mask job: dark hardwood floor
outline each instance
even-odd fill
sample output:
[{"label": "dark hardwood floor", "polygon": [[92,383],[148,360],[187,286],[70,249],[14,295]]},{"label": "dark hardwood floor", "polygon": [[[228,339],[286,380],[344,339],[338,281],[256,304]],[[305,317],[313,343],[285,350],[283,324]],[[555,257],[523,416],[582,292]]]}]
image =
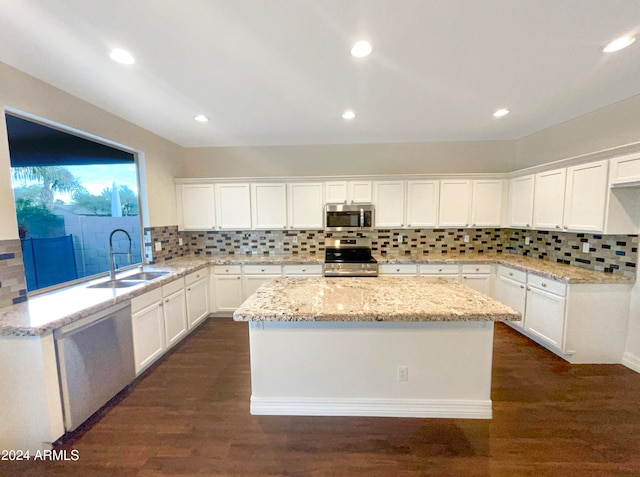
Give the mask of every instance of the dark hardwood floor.
[{"label": "dark hardwood floor", "polygon": [[253,416],[249,415],[250,379],[247,324],[213,317],[78,431],[55,449],[79,452],[79,461],[0,464],[1,475],[92,476],[290,475],[471,476],[640,476],[640,375],[620,365],[570,365],[502,324],[497,324],[494,351],[493,395],[494,419],[489,420]]}]

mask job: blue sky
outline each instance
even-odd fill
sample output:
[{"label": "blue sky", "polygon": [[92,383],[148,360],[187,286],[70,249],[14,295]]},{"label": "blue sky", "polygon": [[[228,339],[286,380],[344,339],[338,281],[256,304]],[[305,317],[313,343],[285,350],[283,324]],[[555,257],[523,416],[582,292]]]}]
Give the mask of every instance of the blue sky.
[{"label": "blue sky", "polygon": [[92,195],[99,195],[104,188],[110,188],[114,180],[120,185],[125,185],[137,194],[138,193],[136,167],[134,164],[120,164],[116,165],[99,165],[77,166],[65,166]]}]

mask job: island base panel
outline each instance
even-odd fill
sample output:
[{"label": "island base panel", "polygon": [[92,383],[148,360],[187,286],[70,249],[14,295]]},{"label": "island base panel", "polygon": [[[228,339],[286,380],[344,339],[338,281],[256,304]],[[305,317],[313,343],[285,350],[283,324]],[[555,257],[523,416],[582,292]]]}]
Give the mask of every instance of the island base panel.
[{"label": "island base panel", "polygon": [[[493,322],[258,322],[249,323],[252,387],[251,414],[266,415],[371,416],[405,417],[475,418],[490,419],[492,414],[490,394],[493,340]],[[401,380],[400,368],[407,368],[407,380]]]}]

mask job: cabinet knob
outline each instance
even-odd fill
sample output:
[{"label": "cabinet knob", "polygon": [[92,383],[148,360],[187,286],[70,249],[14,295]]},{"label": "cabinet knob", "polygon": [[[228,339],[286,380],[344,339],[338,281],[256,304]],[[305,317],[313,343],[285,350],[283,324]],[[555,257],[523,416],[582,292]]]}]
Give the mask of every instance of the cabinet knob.
[{"label": "cabinet knob", "polygon": [[520,285],[520,288],[523,289],[526,287],[524,285]]},{"label": "cabinet knob", "polygon": [[441,268],[439,268],[438,271],[441,272],[444,270]]},{"label": "cabinet knob", "polygon": [[478,273],[480,269],[478,268],[475,269]]},{"label": "cabinet knob", "polygon": [[509,276],[513,276],[513,273],[511,272],[509,272]]},{"label": "cabinet knob", "polygon": [[304,268],[303,267],[302,272],[306,272],[306,269]]},{"label": "cabinet knob", "polygon": [[261,269],[261,272],[264,272],[265,270],[266,269]]},{"label": "cabinet knob", "polygon": [[530,224],[528,223],[527,222],[526,227],[530,227]]},{"label": "cabinet knob", "polygon": [[159,307],[163,307],[163,303],[161,302],[159,305]]},{"label": "cabinet knob", "polygon": [[529,287],[525,288],[528,290],[526,291],[531,291],[531,288]]},{"label": "cabinet knob", "polygon": [[239,276],[236,278],[239,280],[242,278]]},{"label": "cabinet knob", "polygon": [[167,297],[167,299],[165,299],[165,303],[168,303],[170,301]]},{"label": "cabinet knob", "polygon": [[396,268],[396,272],[400,272],[400,271],[399,267],[397,270]]},{"label": "cabinet knob", "polygon": [[560,225],[556,225],[556,228],[559,229],[562,227]]},{"label": "cabinet knob", "polygon": [[476,226],[475,222],[473,225],[472,223],[472,227],[476,227]]},{"label": "cabinet knob", "polygon": [[547,284],[545,283],[541,283],[542,288],[543,287],[547,287]]},{"label": "cabinet knob", "polygon": [[468,227],[469,224],[467,223],[463,226]]},{"label": "cabinet knob", "polygon": [[566,226],[562,227],[566,230],[568,229],[568,226]]}]

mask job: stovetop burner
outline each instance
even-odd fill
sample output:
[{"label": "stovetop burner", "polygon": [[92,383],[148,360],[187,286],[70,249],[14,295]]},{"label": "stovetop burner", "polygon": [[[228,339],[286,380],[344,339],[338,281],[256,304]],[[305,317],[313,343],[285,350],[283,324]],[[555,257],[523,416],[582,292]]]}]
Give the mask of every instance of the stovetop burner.
[{"label": "stovetop burner", "polygon": [[359,237],[346,239],[334,238],[325,238],[325,263],[323,267],[323,272],[324,276],[338,276],[343,277],[378,276],[378,265],[376,259],[372,256],[371,241],[369,238]]}]

